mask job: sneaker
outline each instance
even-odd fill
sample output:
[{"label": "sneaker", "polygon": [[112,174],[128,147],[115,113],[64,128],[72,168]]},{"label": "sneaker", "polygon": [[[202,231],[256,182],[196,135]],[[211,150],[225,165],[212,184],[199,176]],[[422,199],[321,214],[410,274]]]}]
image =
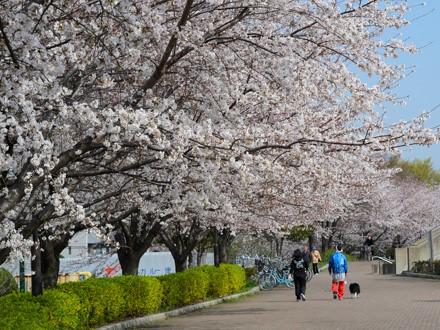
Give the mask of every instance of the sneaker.
[{"label": "sneaker", "polygon": [[296,298],[298,299],[295,301],[300,302],[300,299]]},{"label": "sneaker", "polygon": [[307,300],[306,299],[305,295],[302,293],[301,292],[301,296],[300,294],[302,301],[303,301]]},{"label": "sneaker", "polygon": [[333,293],[333,299],[336,300],[338,298],[336,293]]}]

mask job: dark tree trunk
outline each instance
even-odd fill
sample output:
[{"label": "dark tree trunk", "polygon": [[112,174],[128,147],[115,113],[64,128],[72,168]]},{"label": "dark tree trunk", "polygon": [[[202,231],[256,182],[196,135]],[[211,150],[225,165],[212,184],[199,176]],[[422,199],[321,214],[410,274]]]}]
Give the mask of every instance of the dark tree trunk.
[{"label": "dark tree trunk", "polygon": [[193,266],[193,251],[191,251],[188,256],[188,268],[194,267]]},{"label": "dark tree trunk", "polygon": [[233,240],[233,237],[229,229],[226,228],[221,231],[220,232],[215,229],[213,230],[217,233],[214,234],[216,239],[215,240],[215,245],[217,250],[218,256],[218,264],[225,263],[229,262],[228,261],[228,252]]},{"label": "dark tree trunk", "polygon": [[118,257],[122,272],[123,275],[138,275],[139,262],[141,257],[145,253],[144,249],[143,249],[137,253],[134,253],[131,249],[127,248],[121,248],[117,250]]},{"label": "dark tree trunk", "polygon": [[198,248],[197,249],[197,266],[201,266],[202,262],[203,255],[205,251],[205,246],[204,248],[203,244],[199,244]]},{"label": "dark tree trunk", "polygon": [[179,222],[174,222],[172,226],[168,226],[167,229],[162,231],[160,235],[163,242],[170,251],[174,259],[176,270],[177,273],[188,268],[188,259],[195,248],[206,236],[206,229],[202,228],[196,218],[191,223],[190,229],[184,232]]},{"label": "dark tree trunk", "polygon": [[61,239],[52,241],[46,240],[39,240],[42,248],[41,255],[41,267],[43,284],[43,288],[46,289],[54,287],[57,285],[60,265],[60,255],[63,249],[67,247],[70,236],[67,236]]},{"label": "dark tree trunk", "polygon": [[219,262],[222,263],[227,263],[228,261],[228,246],[222,242],[219,247]]},{"label": "dark tree trunk", "polygon": [[176,273],[179,273],[185,271],[188,267],[188,262],[187,264],[188,259],[188,255],[185,255],[180,252],[173,249],[174,250],[170,250],[171,254],[173,255],[174,261],[174,265],[176,268]]},{"label": "dark tree trunk", "polygon": [[326,235],[322,235],[321,238],[321,249],[324,254],[329,248],[329,239],[324,236]]},{"label": "dark tree trunk", "polygon": [[311,252],[312,245],[313,246],[315,246],[315,241],[313,233],[312,235],[309,235],[308,240],[309,248]]},{"label": "dark tree trunk", "polygon": [[275,243],[275,256],[278,257],[279,255],[280,247],[280,243],[279,239],[275,237],[274,239]]},{"label": "dark tree trunk", "polygon": [[217,268],[220,264],[220,255],[219,246],[215,240],[215,242],[213,247],[214,257],[214,264]]},{"label": "dark tree trunk", "polygon": [[284,237],[279,238],[275,237],[274,239],[276,246],[276,256],[278,257],[282,256],[282,252],[283,248]]},{"label": "dark tree trunk", "polygon": [[139,218],[139,214],[131,214],[129,225],[121,221],[115,236],[116,241],[121,245],[117,252],[119,261],[123,275],[137,275],[138,273],[139,262],[144,253],[150,248],[154,240],[158,235],[161,228],[161,225],[159,221],[144,219]]},{"label": "dark tree trunk", "polygon": [[41,295],[43,291],[43,281],[41,269],[41,251],[39,239],[38,234],[34,232],[33,237],[33,244],[31,248],[31,259],[32,281],[31,279],[32,285],[32,295],[35,296]]},{"label": "dark tree trunk", "polygon": [[218,240],[219,240],[218,236],[218,231],[215,229],[212,230],[213,244],[214,262],[214,264],[217,268],[220,264],[220,254]]},{"label": "dark tree trunk", "polygon": [[2,248],[4,249],[0,249],[0,264],[2,264],[6,261],[9,256],[10,252],[10,248]]}]

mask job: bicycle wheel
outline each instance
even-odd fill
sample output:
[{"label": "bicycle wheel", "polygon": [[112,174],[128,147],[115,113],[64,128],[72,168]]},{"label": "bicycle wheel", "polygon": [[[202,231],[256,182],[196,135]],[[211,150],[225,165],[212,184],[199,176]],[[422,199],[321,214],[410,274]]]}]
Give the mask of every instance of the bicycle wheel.
[{"label": "bicycle wheel", "polygon": [[265,274],[259,277],[259,286],[261,290],[271,290],[275,285],[274,278],[268,274]]},{"label": "bicycle wheel", "polygon": [[272,273],[269,277],[268,282],[269,280],[269,282],[270,289],[274,289],[272,288],[278,285],[278,282],[276,278]]}]

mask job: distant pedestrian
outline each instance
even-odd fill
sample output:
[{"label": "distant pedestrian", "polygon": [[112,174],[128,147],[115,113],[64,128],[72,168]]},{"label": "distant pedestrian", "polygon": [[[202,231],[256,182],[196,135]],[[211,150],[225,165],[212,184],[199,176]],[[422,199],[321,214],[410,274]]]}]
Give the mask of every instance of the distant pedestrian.
[{"label": "distant pedestrian", "polygon": [[330,257],[328,269],[329,273],[332,277],[332,288],[331,288],[333,295],[333,299],[337,299],[342,300],[345,292],[345,280],[348,269],[346,256],[342,253],[342,245],[338,244],[336,248],[336,252]]},{"label": "distant pedestrian", "polygon": [[306,294],[306,271],[309,266],[309,261],[305,258],[303,253],[297,248],[294,252],[290,267],[290,272],[293,276],[295,288],[295,294],[298,302],[299,300],[305,301],[306,299],[305,292]]},{"label": "distant pedestrian", "polygon": [[367,238],[364,243],[366,255],[368,261],[371,261],[372,255],[372,248],[374,244],[374,240],[373,240],[371,235],[368,235]]},{"label": "distant pedestrian", "polygon": [[306,243],[303,247],[303,252],[302,252],[305,259],[306,259],[309,265],[311,262],[311,254],[309,248],[309,247]]},{"label": "distant pedestrian", "polygon": [[316,249],[316,247],[312,247],[311,258],[312,259],[313,271],[314,275],[318,274],[319,272],[318,263],[322,261],[321,256],[319,250]]}]

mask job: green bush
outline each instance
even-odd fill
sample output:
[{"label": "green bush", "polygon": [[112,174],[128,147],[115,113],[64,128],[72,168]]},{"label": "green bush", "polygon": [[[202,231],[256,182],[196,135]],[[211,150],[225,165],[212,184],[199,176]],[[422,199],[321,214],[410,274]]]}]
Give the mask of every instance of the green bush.
[{"label": "green bush", "polygon": [[48,321],[48,316],[45,312],[45,309],[41,306],[37,300],[28,293],[13,293],[6,296],[0,297],[0,329],[5,330],[14,330],[25,329],[40,330],[57,329]]},{"label": "green bush", "polygon": [[65,283],[53,289],[46,290],[43,295],[34,298],[28,293],[12,293],[0,298],[0,330],[18,330],[22,329],[45,330],[89,329],[102,324],[117,321],[124,318],[144,315],[157,312],[160,307],[167,309],[195,303],[202,301],[209,297],[215,298],[240,291],[244,286],[246,281],[245,270],[237,265],[221,265],[220,267],[206,266],[191,269],[181,273],[165,275],[157,278],[138,276],[125,276],[108,279],[91,279],[80,282]]},{"label": "green bush", "polygon": [[170,290],[175,277],[179,275],[174,273],[172,274],[163,275],[158,277],[157,278],[161,285],[163,297],[162,298],[161,308],[164,309],[169,309],[170,303],[169,305]]},{"label": "green bush", "polygon": [[237,265],[227,264],[223,264],[218,268],[222,269],[222,268],[226,270],[228,274],[229,284],[229,291],[228,293],[230,294],[238,292],[245,286],[246,282],[246,278],[244,269],[241,266]]},{"label": "green bush", "polygon": [[47,315],[49,325],[51,329],[78,329],[82,327],[81,320],[79,314],[81,307],[80,300],[77,295],[69,294],[56,290],[46,290],[43,295],[34,299],[41,305],[43,314]]},{"label": "green bush", "polygon": [[207,296],[214,298],[221,297],[229,294],[230,290],[229,278],[229,274],[226,268],[222,267],[217,267],[206,265],[198,268],[199,269],[207,274],[209,279],[208,289]]},{"label": "green bush", "polygon": [[124,311],[124,316],[139,316],[153,313],[159,311],[163,297],[163,290],[160,282],[157,278],[138,276],[121,276],[113,279],[113,281],[121,287],[124,293],[124,297],[125,302]]},{"label": "green bush", "polygon": [[418,261],[414,262],[414,264],[411,270],[413,272],[419,273],[434,274],[440,275],[440,260],[436,260],[432,262],[428,260],[423,260],[425,261]]},{"label": "green bush", "polygon": [[434,274],[439,275],[440,275],[440,260],[435,260],[433,263],[433,270]]},{"label": "green bush", "polygon": [[97,325],[119,319],[124,315],[125,305],[123,289],[111,279],[100,279],[92,278],[88,280],[80,282],[72,282],[61,285],[55,289],[67,293],[77,295],[81,302],[82,307],[79,314],[80,316],[81,322],[89,326]]},{"label": "green bush", "polygon": [[166,295],[166,303],[167,307],[177,307],[195,303],[203,300],[207,297],[209,285],[209,276],[201,270],[197,269],[191,269],[184,272],[174,274],[166,276],[166,279],[160,280],[165,287],[164,291]]},{"label": "green bush", "polygon": [[246,279],[251,279],[257,275],[257,269],[254,267],[250,268],[246,268],[244,269],[245,271]]},{"label": "green bush", "polygon": [[[330,258],[336,251],[335,249],[330,249],[321,255],[322,259],[322,264],[325,264],[329,262]],[[344,253],[344,254],[347,258],[348,263],[349,262],[356,261],[359,259],[357,257],[349,254]]]},{"label": "green bush", "polygon": [[6,269],[0,268],[0,296],[1,296],[17,291],[18,288],[15,279],[10,272],[9,273]]}]

